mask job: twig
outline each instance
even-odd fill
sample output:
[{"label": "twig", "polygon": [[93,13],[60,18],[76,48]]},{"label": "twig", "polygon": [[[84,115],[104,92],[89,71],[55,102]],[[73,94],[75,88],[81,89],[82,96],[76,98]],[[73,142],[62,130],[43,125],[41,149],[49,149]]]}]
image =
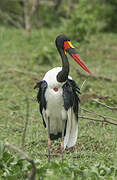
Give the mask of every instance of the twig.
[{"label": "twig", "polygon": [[79,118],[84,119],[86,119],[96,121],[102,122],[102,120],[91,117],[85,116],[79,116]]},{"label": "twig", "polygon": [[117,124],[109,121],[105,119],[103,120],[98,119],[91,117],[83,116],[79,116],[79,118],[91,120],[96,121],[103,123],[105,122],[113,125],[117,126]]},{"label": "twig", "polygon": [[24,150],[25,141],[26,133],[27,128],[29,119],[29,100],[27,95],[26,97],[26,102],[27,106],[26,111],[26,118],[25,122],[24,129],[22,137],[22,149]]},{"label": "twig", "polygon": [[84,86],[84,85],[86,82],[86,80],[84,80],[80,88],[80,92]]},{"label": "twig", "polygon": [[102,121],[102,127],[105,121],[105,116],[103,116],[94,112],[87,110],[83,108],[81,109],[87,112],[96,116],[98,116],[104,119]]},{"label": "twig", "polygon": [[20,92],[21,90],[24,94],[25,92],[25,97],[27,106],[26,111],[26,118],[25,122],[24,129],[22,136],[22,150],[24,150],[25,141],[27,126],[28,128],[29,114],[29,99],[27,95],[26,94],[25,90],[21,88],[17,82],[14,84],[16,85],[19,90],[20,88]]},{"label": "twig", "polygon": [[108,119],[106,118],[117,121],[117,119],[115,118],[109,117],[108,115],[108,117],[104,115],[101,115],[101,114],[90,111],[84,108],[79,107],[81,108],[80,109],[87,112],[96,116],[103,117],[101,118],[105,119],[103,118]]},{"label": "twig", "polygon": [[7,141],[5,144],[6,147],[11,149],[21,154],[32,166],[32,172],[30,173],[29,180],[35,180],[36,170],[36,166],[34,160],[31,158],[25,153],[20,149],[17,147],[13,145],[8,143]]},{"label": "twig", "polygon": [[104,106],[109,109],[113,110],[117,110],[117,107],[112,107],[105,104],[101,102],[96,99],[92,99],[93,101],[103,106]]},{"label": "twig", "polygon": [[76,72],[81,76],[86,78],[88,78],[86,77],[91,78],[95,80],[99,80],[97,79],[102,80],[103,80],[111,82],[117,82],[117,80],[113,80],[113,79],[101,76],[97,76],[93,74],[94,75],[90,75],[90,76],[81,72],[77,69]]},{"label": "twig", "polygon": [[82,110],[94,115],[104,118],[105,117],[99,114],[88,110],[84,108],[79,108]]}]

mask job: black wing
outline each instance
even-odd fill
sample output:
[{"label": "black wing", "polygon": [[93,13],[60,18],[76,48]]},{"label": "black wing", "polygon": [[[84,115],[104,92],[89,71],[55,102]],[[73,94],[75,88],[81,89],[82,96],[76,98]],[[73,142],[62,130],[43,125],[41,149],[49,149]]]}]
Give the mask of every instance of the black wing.
[{"label": "black wing", "polygon": [[39,82],[35,85],[34,89],[39,88],[39,90],[37,96],[37,100],[40,105],[40,112],[42,116],[44,127],[46,127],[46,125],[42,112],[44,107],[44,109],[46,109],[46,105],[47,103],[45,97],[45,92],[47,88],[47,82],[44,80],[43,80]]},{"label": "black wing", "polygon": [[77,120],[78,118],[78,114],[79,104],[80,100],[78,94],[80,94],[80,90],[77,86],[74,80],[71,80],[69,78],[63,86],[63,90],[64,106],[65,110],[67,110],[71,107],[73,107],[73,110],[75,114]]}]

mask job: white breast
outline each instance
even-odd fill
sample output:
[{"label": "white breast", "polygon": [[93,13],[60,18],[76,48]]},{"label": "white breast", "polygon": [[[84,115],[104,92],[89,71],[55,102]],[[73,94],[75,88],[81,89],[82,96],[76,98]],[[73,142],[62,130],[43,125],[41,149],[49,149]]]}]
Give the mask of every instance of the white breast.
[{"label": "white breast", "polygon": [[[63,91],[62,85],[63,86],[65,82],[62,83],[58,82],[56,78],[58,73],[63,69],[61,67],[57,67],[48,71],[45,75],[43,79],[44,80],[47,82],[48,86],[45,93],[45,96],[47,104],[46,111],[42,113],[46,114],[45,115],[45,117],[50,117],[50,132],[54,134],[58,134],[57,133],[62,131],[62,120],[66,120],[67,118],[67,113],[65,109],[64,108]],[[54,90],[54,88],[57,88],[57,91]],[[72,79],[70,76],[67,78]],[[45,120],[47,121],[47,119]],[[45,123],[47,124],[47,122]]]},{"label": "white breast", "polygon": [[[45,112],[47,117],[50,117],[50,129],[51,133],[56,134],[59,132],[61,132],[62,126],[62,114],[64,114],[63,111],[66,113],[64,109],[64,105],[63,98],[62,93],[63,95],[63,91],[62,87],[64,83],[59,83],[56,78],[57,74],[63,69],[61,67],[57,67],[48,71],[45,75],[43,79],[44,80],[47,82],[48,86],[45,93],[45,97],[47,102],[46,112]],[[59,89],[56,91],[53,89],[55,88]]]}]

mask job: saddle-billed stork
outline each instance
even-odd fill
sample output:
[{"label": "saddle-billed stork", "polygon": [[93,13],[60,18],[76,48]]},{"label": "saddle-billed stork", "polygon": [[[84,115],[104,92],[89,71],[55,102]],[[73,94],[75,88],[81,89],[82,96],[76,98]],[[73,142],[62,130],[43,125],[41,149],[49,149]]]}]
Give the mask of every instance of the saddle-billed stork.
[{"label": "saddle-billed stork", "polygon": [[75,48],[74,47],[71,43],[69,38],[65,35],[59,35],[56,39],[55,43],[62,60],[62,67],[56,67],[48,71],[45,75],[42,81],[38,82],[34,88],[39,88],[39,90],[37,96],[38,103],[40,104],[40,112],[42,116],[44,126],[47,127],[48,131],[48,161],[50,161],[50,152],[51,140],[55,140],[61,137],[62,137],[61,150],[63,155],[63,153],[66,147],[71,147],[75,145],[77,139],[78,131],[78,116],[79,96],[78,98],[79,89],[76,84],[74,80],[69,76],[69,63],[67,57],[67,53],[69,53],[72,57],[83,69],[89,73],[91,73],[87,66],[85,64],[76,52]]}]

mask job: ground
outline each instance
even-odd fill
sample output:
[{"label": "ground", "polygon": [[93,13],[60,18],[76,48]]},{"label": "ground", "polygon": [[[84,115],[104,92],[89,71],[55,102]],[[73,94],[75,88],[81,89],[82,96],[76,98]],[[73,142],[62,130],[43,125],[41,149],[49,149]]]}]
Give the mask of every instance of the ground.
[{"label": "ground", "polygon": [[[38,171],[37,172],[37,177],[45,179],[60,179],[61,177],[64,179],[80,179],[84,178],[101,179],[117,179],[117,126],[106,123],[103,124],[99,122],[79,118],[79,136],[75,147],[65,151],[64,159],[64,163],[61,163],[61,155],[59,149],[60,140],[52,143],[52,156],[50,165],[47,161],[47,132],[43,125],[41,117],[39,113],[38,105],[36,98],[37,91],[33,89],[36,83],[41,80],[46,72],[53,67],[62,65],[61,64],[60,58],[55,46],[54,41],[59,32],[56,29],[48,30],[33,31],[32,39],[27,39],[25,32],[26,31],[14,29],[0,28],[0,43],[0,110],[0,140],[2,143],[7,141],[12,144],[21,147],[22,143],[22,137],[25,123],[27,116],[27,96],[29,101],[29,112],[28,125],[25,138],[24,151],[36,161]],[[70,66],[70,74],[81,89],[81,100],[79,116],[87,116],[92,117],[92,115],[85,112],[82,108],[95,112],[104,116],[116,118],[116,120],[112,120],[112,122],[117,123],[117,110],[111,110],[98,104],[91,99],[95,98],[109,106],[117,107],[117,40],[117,34],[108,33],[106,34],[98,34],[92,37],[88,40],[79,44],[76,42],[71,40],[80,55],[92,72],[92,75],[107,77],[111,79],[110,81],[104,80],[94,79],[90,77],[80,77],[77,71],[77,69],[86,74],[69,56]],[[4,166],[0,172],[1,178],[5,177],[5,173],[9,168],[8,163],[5,170]],[[20,157],[12,151],[8,152],[18,159]],[[26,167],[26,172],[30,170],[29,163]],[[25,176],[18,174],[19,179],[23,179]],[[15,173],[12,168],[9,172]],[[100,119],[100,117],[93,117]]]}]

